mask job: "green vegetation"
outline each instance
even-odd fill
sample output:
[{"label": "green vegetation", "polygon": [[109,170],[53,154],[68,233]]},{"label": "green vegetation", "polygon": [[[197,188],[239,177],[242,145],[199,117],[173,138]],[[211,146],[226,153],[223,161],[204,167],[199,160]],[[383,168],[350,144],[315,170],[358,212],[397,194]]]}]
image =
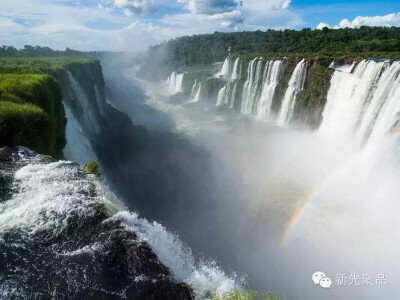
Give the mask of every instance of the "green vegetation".
[{"label": "green vegetation", "polygon": [[82,52],[74,50],[67,48],[63,51],[54,50],[48,47],[33,46],[29,45],[25,45],[23,49],[18,49],[12,46],[0,46],[0,57],[54,57],[69,56],[67,57],[76,56],[84,56],[94,54],[97,52]]},{"label": "green vegetation", "polygon": [[64,69],[67,66],[73,64],[92,63],[96,61],[90,58],[80,57],[18,57],[0,57],[0,73],[11,73],[9,72],[18,73],[52,73],[58,70]]},{"label": "green vegetation", "polygon": [[0,57],[0,102],[1,106],[0,117],[0,146],[14,146],[19,145],[26,146],[39,153],[60,157],[66,142],[65,137],[66,118],[62,101],[63,96],[59,82],[53,77],[70,68],[83,64],[94,63],[94,59],[78,57]]},{"label": "green vegetation", "polygon": [[315,59],[321,62],[334,59],[343,60],[350,58],[380,57],[391,58],[400,58],[400,28],[394,27],[362,27],[358,29],[334,29],[312,30],[307,28],[300,31],[292,30],[270,30],[266,31],[223,33],[217,32],[210,34],[180,37],[150,48],[147,57],[142,64],[142,75],[148,75],[155,70],[159,74],[194,65],[205,65],[224,60],[228,53],[228,48],[231,47],[233,54],[244,56],[262,56],[270,58],[286,56],[294,56]]},{"label": "green vegetation", "polygon": [[0,146],[13,145],[23,145],[41,153],[50,154],[54,154],[56,137],[56,128],[54,119],[50,117],[47,113],[37,106],[31,104],[23,103],[21,104],[8,101],[0,101]]},{"label": "green vegetation", "polygon": [[262,292],[262,293],[252,290],[249,288],[246,290],[240,290],[236,289],[228,293],[223,294],[222,296],[215,295],[210,299],[213,300],[281,300],[285,299],[278,295],[273,294],[269,292]]},{"label": "green vegetation", "polygon": [[[29,73],[21,74],[12,73],[4,74],[0,74],[0,87],[2,110],[0,117],[1,129],[1,134],[4,138],[0,142],[0,146],[9,145],[23,145],[41,153],[59,156],[65,145],[65,131],[66,121],[63,107],[61,90],[58,84],[52,76],[44,74],[33,74]],[[22,113],[18,118],[18,112]],[[43,143],[47,140],[47,144]]]},{"label": "green vegetation", "polygon": [[98,176],[100,175],[100,169],[98,163],[97,163],[93,161],[90,161],[86,163],[84,168],[86,173],[88,174],[92,174]]}]

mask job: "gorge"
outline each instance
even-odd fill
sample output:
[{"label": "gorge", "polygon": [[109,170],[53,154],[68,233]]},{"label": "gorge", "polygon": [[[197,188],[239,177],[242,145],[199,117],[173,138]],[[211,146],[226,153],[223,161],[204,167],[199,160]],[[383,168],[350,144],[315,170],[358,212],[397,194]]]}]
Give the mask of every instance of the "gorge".
[{"label": "gorge", "polygon": [[[154,68],[149,60],[152,50],[136,61],[131,56],[97,52],[96,58],[68,59],[59,66],[56,59],[46,58],[46,68],[37,68],[42,59],[30,58],[28,72],[23,67],[22,57],[16,71],[1,59],[0,90],[0,115],[7,126],[0,126],[1,146],[8,146],[0,150],[0,295],[8,300],[13,294],[23,299],[61,298],[110,299],[208,299],[249,285],[256,290],[269,290],[289,299],[388,299],[399,294],[394,283],[400,278],[400,271],[395,262],[400,249],[397,216],[399,189],[398,131],[400,104],[400,65],[394,54],[387,58],[365,55],[343,57],[276,53],[270,54],[225,51],[223,60],[216,59],[200,65],[175,65],[169,61]],[[377,285],[364,288],[334,286],[328,291],[312,285],[311,274],[322,270],[335,282],[338,273],[384,275],[390,284],[383,289]],[[8,120],[1,108],[10,104],[32,108],[32,119],[21,113],[10,114]],[[83,166],[87,161],[98,161],[101,177],[85,173]],[[19,73],[35,74],[33,83]]]}]

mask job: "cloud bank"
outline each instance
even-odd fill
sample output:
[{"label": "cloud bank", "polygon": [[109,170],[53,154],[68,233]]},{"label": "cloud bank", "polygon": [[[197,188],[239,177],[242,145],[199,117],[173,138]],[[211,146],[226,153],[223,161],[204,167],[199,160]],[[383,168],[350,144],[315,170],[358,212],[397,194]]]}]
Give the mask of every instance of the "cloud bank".
[{"label": "cloud bank", "polygon": [[[347,28],[358,28],[362,26],[382,26],[387,27],[396,26],[400,26],[400,11],[399,13],[395,13],[379,16],[359,16],[350,21],[348,19],[344,19],[332,28],[336,29]],[[317,29],[321,29],[324,27],[331,27],[327,24],[322,22],[316,26]]]}]

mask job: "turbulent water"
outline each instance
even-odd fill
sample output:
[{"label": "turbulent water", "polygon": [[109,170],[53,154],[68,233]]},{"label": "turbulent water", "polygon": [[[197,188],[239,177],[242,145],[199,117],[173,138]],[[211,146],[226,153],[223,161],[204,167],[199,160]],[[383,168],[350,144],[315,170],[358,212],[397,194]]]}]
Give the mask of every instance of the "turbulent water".
[{"label": "turbulent water", "polygon": [[323,121],[319,130],[322,135],[329,137],[333,140],[338,141],[346,141],[356,138],[361,145],[367,143],[372,147],[377,147],[391,130],[396,126],[399,119],[398,113],[400,109],[399,103],[400,83],[399,74],[400,68],[400,64],[396,61],[392,63],[369,60],[363,60],[355,68],[353,72],[349,73],[338,70],[333,75],[330,89],[328,93],[328,100],[323,113]]},{"label": "turbulent water", "polygon": [[[285,58],[267,61],[259,57],[250,61],[247,68],[241,58],[225,60],[221,68],[204,81],[194,80],[185,88],[185,73],[172,73],[167,82],[151,83],[138,79],[133,72],[125,72],[122,79],[141,90],[146,97],[140,103],[126,104],[136,99],[111,97],[108,102],[127,113],[135,124],[144,125],[162,118],[171,126],[159,126],[148,134],[141,128],[129,127],[135,132],[133,145],[123,161],[112,162],[113,171],[126,186],[116,191],[125,195],[122,202],[111,192],[106,183],[84,173],[82,167],[69,161],[57,161],[22,148],[0,150],[0,298],[41,299],[55,297],[61,298],[120,299],[141,298],[170,299],[189,298],[192,292],[198,300],[206,298],[216,292],[220,294],[243,285],[243,277],[256,289],[269,289],[291,299],[397,299],[400,295],[396,284],[400,278],[400,269],[396,263],[400,249],[399,188],[400,168],[398,124],[400,117],[400,62],[371,59],[348,65],[332,62],[333,71],[320,126],[316,131],[287,125],[292,121],[298,94],[305,88],[309,63],[305,58],[298,62],[281,98],[276,97],[276,90],[281,81]],[[92,139],[102,129],[88,95],[70,72],[67,82],[75,99],[84,110],[82,116],[74,117],[70,104],[65,106],[68,119],[66,157],[83,163],[87,159],[104,159],[102,150]],[[373,284],[362,286],[337,284],[337,275],[373,276]],[[313,284],[311,277],[315,271],[324,271],[332,280],[333,286],[326,290]],[[206,96],[207,80],[216,80],[216,93]],[[148,113],[149,120],[135,118],[139,108]],[[187,98],[180,102],[170,95],[182,94],[187,88]],[[387,280],[384,286],[377,283],[378,276]],[[122,144],[113,139],[115,153]]]},{"label": "turbulent water", "polygon": [[170,93],[173,94],[179,93],[180,92],[182,88],[182,84],[184,76],[184,73],[178,74],[174,72],[173,72],[167,81]]},{"label": "turbulent water", "polygon": [[[247,274],[250,282],[260,289],[269,288],[291,299],[387,299],[399,296],[395,283],[400,279],[400,269],[395,263],[400,248],[398,210],[400,167],[398,128],[400,116],[400,65],[399,61],[369,60],[348,64],[333,62],[329,66],[333,71],[319,128],[313,131],[286,126],[293,120],[297,97],[305,88],[310,62],[305,59],[298,62],[280,100],[275,97],[276,88],[281,82],[284,59],[268,61],[258,57],[250,61],[240,76],[236,76],[235,65],[241,68],[244,64],[238,59],[226,60],[216,76],[225,80],[217,94],[210,99],[202,99],[193,107],[170,103],[162,91],[149,93],[148,105],[161,110],[173,120],[177,131],[208,150],[214,158],[215,171],[220,189],[215,191],[219,204],[216,221],[200,210],[198,216],[222,232],[214,246],[202,246],[206,241],[203,230],[191,228],[189,224],[182,231],[192,246],[221,259],[222,265]],[[331,289],[325,290],[312,284],[311,274],[323,270],[333,281]],[[355,286],[351,278],[361,278],[371,276],[373,284]],[[229,110],[221,110],[220,106],[234,109],[238,114],[231,115]],[[340,284],[337,278],[343,274],[348,282]],[[274,118],[273,101],[278,101],[276,113],[278,119]],[[378,279],[383,277],[387,280],[383,287]],[[206,104],[213,103],[219,108],[214,110]],[[258,122],[267,119],[273,123]],[[241,80],[243,88],[237,89]]]},{"label": "turbulent water", "polygon": [[[2,299],[14,298],[23,299],[41,299],[54,296],[60,299],[82,298],[89,299],[112,299],[151,298],[186,299],[191,298],[189,290],[184,286],[174,283],[174,280],[190,284],[199,299],[213,292],[223,293],[236,285],[235,280],[229,278],[213,263],[203,263],[196,264],[190,250],[184,246],[178,237],[170,233],[158,223],[151,223],[126,210],[124,206],[105,185],[101,183],[92,175],[85,175],[80,166],[68,161],[55,161],[48,157],[38,155],[26,149],[1,149],[1,178],[2,188],[0,208],[0,257],[2,272],[0,284],[0,294]],[[148,245],[156,252],[158,259],[151,252]]]},{"label": "turbulent water", "polygon": [[287,90],[281,104],[281,107],[278,118],[278,125],[286,125],[291,119],[293,115],[296,99],[297,94],[304,89],[304,85],[306,76],[307,65],[307,61],[304,59],[298,63],[293,73],[289,82]]}]

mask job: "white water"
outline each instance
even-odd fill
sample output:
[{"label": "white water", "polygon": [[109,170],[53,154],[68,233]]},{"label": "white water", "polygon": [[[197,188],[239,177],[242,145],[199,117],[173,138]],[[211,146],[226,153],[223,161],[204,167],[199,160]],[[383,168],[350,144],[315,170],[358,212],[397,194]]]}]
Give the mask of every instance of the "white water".
[{"label": "white water", "polygon": [[[343,142],[352,140],[360,122],[363,124],[360,133],[360,138],[366,131],[371,122],[371,116],[372,112],[365,115],[366,119],[362,121],[364,112],[369,103],[372,103],[371,110],[375,112],[381,99],[386,93],[379,87],[387,84],[386,80],[379,82],[381,72],[385,66],[385,62],[376,62],[372,60],[366,61],[365,59],[358,64],[352,73],[346,73],[339,71],[335,71],[331,81],[331,85],[328,93],[326,105],[323,112],[323,120],[319,130],[320,134],[336,142]],[[384,73],[388,74],[386,69]]]},{"label": "white water", "polygon": [[249,63],[247,79],[244,85],[243,91],[242,102],[241,113],[247,115],[253,113],[254,106],[259,95],[261,83],[263,76],[263,70],[262,72],[263,62],[261,58],[256,58]]},{"label": "white water", "polygon": [[199,102],[201,94],[201,88],[202,84],[201,82],[197,82],[197,80],[195,80],[195,82],[193,86],[192,87],[190,95],[190,101],[189,99],[188,103],[195,103]]},{"label": "white water", "polygon": [[97,118],[93,109],[91,105],[93,105],[89,99],[85,92],[78,82],[69,71],[67,71],[69,82],[75,99],[84,113],[81,114],[82,120],[80,120],[89,130],[91,135],[95,135],[99,133],[100,127],[97,121]]},{"label": "white water", "polygon": [[[198,135],[211,153],[215,153],[227,161],[227,165],[236,167],[240,171],[234,174],[244,183],[244,190],[254,189],[256,193],[243,196],[244,206],[251,209],[249,223],[255,222],[258,228],[272,228],[273,236],[281,234],[275,223],[289,223],[291,216],[296,214],[306,200],[312,200],[292,229],[284,244],[276,244],[267,233],[262,232],[257,235],[253,227],[239,227],[247,236],[257,236],[257,241],[247,244],[238,239],[237,247],[225,248],[226,253],[232,252],[244,264],[236,270],[242,270],[251,265],[249,275],[261,281],[260,288],[271,288],[291,299],[390,299],[398,296],[398,291],[394,293],[399,272],[396,263],[399,249],[398,238],[399,234],[398,203],[400,192],[398,183],[399,173],[399,163],[396,153],[396,143],[386,139],[381,148],[366,157],[360,152],[334,145],[336,138],[321,139],[321,134],[289,128],[261,130],[262,122],[252,122],[241,131],[241,126],[223,132],[213,131],[200,122],[195,124],[203,134]],[[335,280],[335,273],[371,273],[375,276],[381,272],[389,278],[387,287],[333,287],[329,290],[315,289],[310,278],[313,272],[322,269]],[[379,89],[386,89],[378,81],[384,82],[383,76],[388,70],[387,66],[371,86],[371,92],[358,114],[364,118]],[[384,92],[388,99],[400,99],[397,95],[397,74],[387,75],[393,82],[387,84],[389,91]],[[249,119],[239,116],[230,123],[227,115],[222,115],[223,121],[212,124],[216,126],[241,122]],[[173,117],[176,113],[190,118],[192,111],[171,109],[168,113]],[[340,85],[331,86],[330,93],[341,92],[349,81],[343,80]],[[396,109],[388,109],[395,101],[385,101],[388,113],[396,117]],[[372,105],[379,108],[377,114],[382,112],[383,105]],[[337,69],[335,73],[352,75],[341,70]],[[226,197],[230,201],[235,195],[227,193]],[[362,89],[359,84],[355,84],[354,89]],[[228,205],[221,212],[230,211]],[[230,171],[222,172],[222,178]],[[245,215],[244,210],[237,217]],[[226,85],[222,94],[226,95]],[[375,116],[372,123],[377,124]],[[228,221],[226,227],[233,225]],[[229,235],[228,240],[235,238]],[[276,252],[269,247],[276,248]],[[204,142],[209,137],[210,141]]]},{"label": "white water", "polygon": [[[381,136],[385,133],[380,130],[389,130],[389,128],[385,128],[384,123],[383,125],[385,117],[381,116],[378,124],[376,124],[376,120],[380,111],[386,111],[390,113],[391,108],[386,107],[382,108],[383,104],[392,102],[393,97],[396,97],[396,91],[399,87],[399,79],[398,75],[400,71],[400,62],[395,62],[386,68],[379,80],[375,91],[374,91],[372,99],[366,109],[362,118],[361,123],[357,131],[357,138],[360,143],[363,143],[370,135],[375,125],[377,125],[377,129],[374,132],[373,141],[377,136]],[[394,124],[392,119],[390,126]],[[386,118],[390,115],[386,114]],[[394,114],[397,111],[393,110]]]},{"label": "white water", "polygon": [[230,57],[228,56],[225,60],[222,66],[222,68],[220,72],[216,74],[216,77],[221,77],[225,79],[228,79],[230,74]]},{"label": "white water", "polygon": [[[109,209],[111,216],[106,222],[121,219],[126,225],[125,229],[137,233],[142,240],[147,241],[162,263],[168,267],[179,282],[186,282],[193,287],[197,299],[203,299],[208,294],[216,292],[222,294],[238,286],[241,279],[234,274],[229,278],[214,262],[201,261],[196,263],[190,249],[183,244],[178,236],[169,232],[161,225],[155,222],[151,223],[134,213],[128,212],[124,206],[106,186],[98,182],[93,175],[80,175],[80,167],[71,162],[63,161],[48,163],[43,163],[35,158],[33,162],[23,167],[16,172],[14,185],[18,187],[10,200],[0,204],[0,236],[13,231],[17,231],[27,236],[45,230],[55,235],[65,229],[68,224],[68,218],[78,216],[83,218],[97,215],[96,205],[100,203],[106,204]],[[66,253],[62,255],[77,255],[90,251],[101,251],[99,244],[92,247],[87,247],[73,253]],[[87,192],[94,188],[97,196],[88,197]]]},{"label": "white water", "polygon": [[178,93],[182,91],[182,85],[184,77],[184,73],[177,74],[176,72],[173,72],[167,81],[169,91],[171,95],[177,94]]},{"label": "white water", "polygon": [[231,108],[233,108],[234,103],[236,95],[236,93],[237,83],[233,82],[228,82],[219,91],[216,105],[217,107],[222,105],[226,105]]},{"label": "white water", "polygon": [[354,62],[350,65],[335,63],[337,62],[333,61],[332,62],[329,66],[329,68],[346,73],[351,73],[355,65],[355,62]]},{"label": "white water", "polygon": [[64,108],[67,120],[66,131],[66,138],[67,142],[64,148],[63,153],[66,158],[72,161],[74,161],[80,164],[84,164],[89,161],[97,161],[97,158],[88,139],[83,130],[80,124],[71,111],[64,103]]},{"label": "white water", "polygon": [[308,65],[305,59],[302,59],[297,65],[292,75],[290,80],[284,97],[282,101],[281,107],[278,118],[278,124],[282,126],[287,124],[291,120],[294,110],[297,94],[304,89],[304,85],[306,77],[307,67]]},{"label": "white water", "polygon": [[235,60],[235,61],[232,73],[231,80],[234,81],[240,80],[241,74],[241,61],[239,57]]},{"label": "white water", "polygon": [[275,61],[268,61],[265,68],[264,84],[262,90],[261,94],[256,110],[256,114],[257,118],[269,117],[271,113],[271,108],[273,100],[275,94],[275,90],[279,82],[281,76],[282,66],[282,61],[277,60]]}]

